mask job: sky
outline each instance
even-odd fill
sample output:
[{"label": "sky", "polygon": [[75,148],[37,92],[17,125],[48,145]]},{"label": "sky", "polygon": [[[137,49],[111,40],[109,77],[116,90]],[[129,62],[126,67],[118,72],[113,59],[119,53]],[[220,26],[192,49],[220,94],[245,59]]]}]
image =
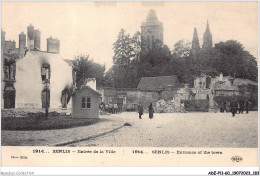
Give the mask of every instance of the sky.
[{"label": "sky", "polygon": [[46,39],[51,36],[60,39],[60,53],[64,59],[72,59],[77,55],[84,55],[89,54],[94,61],[101,64],[105,64],[108,70],[112,65],[113,51],[113,44],[116,40],[119,32],[122,28],[132,35],[137,31],[141,31],[140,27],[142,23],[146,19],[149,9],[154,9],[157,14],[158,20],[163,23],[164,33],[164,43],[172,50],[175,43],[180,40],[192,41],[194,27],[196,27],[198,32],[200,45],[202,45],[203,33],[205,32],[207,19],[208,20],[213,40],[213,45],[221,41],[236,40],[242,44],[244,48],[257,58],[258,54],[258,6],[257,2],[2,2],[2,28],[6,33],[6,40],[16,40],[16,47],[20,46],[18,35],[22,32],[27,33],[27,26],[31,24],[37,29],[41,30],[41,50],[45,51],[47,47],[47,43]]}]

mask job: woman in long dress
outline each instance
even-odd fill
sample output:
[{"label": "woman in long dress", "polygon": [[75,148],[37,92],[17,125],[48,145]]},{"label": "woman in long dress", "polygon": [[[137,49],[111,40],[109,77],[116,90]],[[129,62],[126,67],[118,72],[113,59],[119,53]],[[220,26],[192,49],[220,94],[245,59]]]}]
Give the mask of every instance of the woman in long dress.
[{"label": "woman in long dress", "polygon": [[153,108],[152,103],[150,103],[149,108],[149,118],[152,119],[153,117],[153,112],[154,112]]}]

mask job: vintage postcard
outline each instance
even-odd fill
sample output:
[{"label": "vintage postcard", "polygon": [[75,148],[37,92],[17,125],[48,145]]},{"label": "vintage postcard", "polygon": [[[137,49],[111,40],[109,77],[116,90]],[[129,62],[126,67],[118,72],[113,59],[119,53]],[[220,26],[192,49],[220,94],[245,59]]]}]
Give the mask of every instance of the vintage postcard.
[{"label": "vintage postcard", "polygon": [[[190,2],[96,2],[12,2],[2,1],[1,6],[2,15],[1,32],[1,140],[2,166],[258,166],[258,160],[258,2]],[[259,175],[258,170],[249,174]]]}]

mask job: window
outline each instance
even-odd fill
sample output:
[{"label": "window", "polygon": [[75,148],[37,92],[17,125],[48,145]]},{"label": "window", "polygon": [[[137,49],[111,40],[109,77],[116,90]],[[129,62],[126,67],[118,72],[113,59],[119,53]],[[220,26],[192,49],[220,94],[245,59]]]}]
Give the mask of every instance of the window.
[{"label": "window", "polygon": [[82,104],[81,108],[91,108],[91,97],[82,97]]},{"label": "window", "polygon": [[82,97],[82,106],[80,107],[85,108],[86,106],[85,105],[85,101],[86,101],[85,97]]},{"label": "window", "polygon": [[48,64],[43,64],[41,70],[42,81],[45,82],[45,80],[49,80],[50,78],[50,65]]},{"label": "window", "polygon": [[15,78],[15,68],[14,64],[11,64],[7,66],[4,66],[4,79],[7,80],[14,80]]},{"label": "window", "polygon": [[91,108],[91,98],[89,97],[87,97],[87,108]]}]

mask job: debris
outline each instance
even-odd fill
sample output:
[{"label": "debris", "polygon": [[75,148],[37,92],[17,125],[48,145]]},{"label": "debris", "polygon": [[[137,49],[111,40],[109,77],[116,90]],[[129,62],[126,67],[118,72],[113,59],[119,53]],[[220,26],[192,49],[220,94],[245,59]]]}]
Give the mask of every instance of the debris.
[{"label": "debris", "polygon": [[174,100],[170,100],[166,102],[165,100],[161,99],[156,102],[156,107],[154,109],[156,113],[172,113],[176,112],[180,113],[184,113],[186,112],[183,106],[175,106],[175,104]]}]

